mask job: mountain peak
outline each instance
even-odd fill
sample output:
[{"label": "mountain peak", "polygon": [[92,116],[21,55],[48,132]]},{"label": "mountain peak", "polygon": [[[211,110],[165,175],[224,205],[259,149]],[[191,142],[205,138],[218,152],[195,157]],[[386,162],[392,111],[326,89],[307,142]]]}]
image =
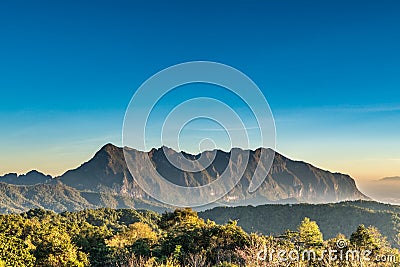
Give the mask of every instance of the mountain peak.
[{"label": "mountain peak", "polygon": [[123,149],[110,143],[108,143],[102,147],[95,155],[94,158],[120,158],[123,153]]},{"label": "mountain peak", "polygon": [[[242,201],[250,201],[254,204],[266,203],[296,198],[304,202],[332,202],[353,199],[368,199],[357,188],[354,181],[350,176],[338,173],[333,173],[318,168],[308,163],[300,161],[294,161],[276,152],[272,154],[270,148],[260,148],[253,150],[234,148],[227,152],[216,149],[216,157],[210,166],[201,171],[192,173],[183,171],[172,165],[167,157],[172,156],[176,161],[180,160],[180,153],[188,159],[195,160],[203,153],[207,153],[211,151],[205,151],[195,155],[183,151],[179,152],[165,145],[158,148],[154,148],[147,152],[127,147],[123,148],[130,150],[135,154],[133,168],[136,175],[140,175],[142,167],[147,165],[143,160],[148,156],[159,174],[163,175],[168,181],[181,186],[199,186],[207,184],[217,179],[225,171],[228,166],[234,176],[238,162],[229,162],[229,155],[233,150],[242,153],[249,152],[249,165],[239,184],[225,199],[230,204],[239,204],[248,203]],[[76,170],[68,173],[61,178],[63,182],[80,190],[91,190],[108,187],[113,193],[127,192],[133,195],[146,196],[136,185],[126,165],[123,149],[111,144],[106,144],[96,154],[94,158]],[[267,167],[268,162],[260,158],[261,151],[267,151],[269,155],[275,155],[274,161],[268,176],[255,194],[249,194],[247,190],[252,176],[258,163]]]},{"label": "mountain peak", "polygon": [[[231,192],[219,201],[228,205],[246,205],[251,204],[255,205],[294,199],[303,202],[317,203],[322,202],[332,202],[357,199],[368,199],[357,188],[353,179],[346,175],[322,170],[308,163],[292,160],[278,153],[270,154],[275,156],[270,172],[256,192],[249,193],[248,189],[257,166],[264,168],[269,168],[268,160],[260,158],[260,152],[270,149],[260,148],[253,150],[246,150],[239,148],[233,148],[229,153],[216,149],[215,158],[209,166],[202,171],[194,172],[183,171],[176,167],[168,160],[168,156],[172,156],[178,162],[182,159],[180,153],[186,158],[194,161],[203,153],[211,153],[206,151],[194,156],[184,152],[178,152],[173,149],[165,146],[154,148],[148,152],[140,151],[126,147],[125,149],[132,150],[134,162],[129,170],[126,164],[123,149],[108,142],[95,153],[94,157],[74,170],[70,170],[58,177],[57,181],[78,190],[95,193],[110,193],[114,195],[122,195],[140,199],[152,199],[140,189],[131,173],[133,168],[135,175],[145,175],[146,179],[151,179],[153,172],[146,172],[147,163],[145,159],[149,157],[157,172],[174,184],[187,187],[206,185],[216,180],[227,170],[232,176],[236,175],[241,163],[239,159],[230,161],[230,152],[235,151],[242,153],[249,152],[248,165],[239,182]],[[31,171],[25,175],[18,176],[12,175],[1,177],[0,182],[23,184],[48,183],[50,177],[36,171]]]},{"label": "mountain peak", "polygon": [[36,175],[49,176],[37,170],[32,170],[28,172],[24,175],[27,176],[32,175]]},{"label": "mountain peak", "polygon": [[120,148],[111,143],[108,143],[106,144],[102,147],[101,147],[100,151],[112,151],[117,149],[121,149]]}]

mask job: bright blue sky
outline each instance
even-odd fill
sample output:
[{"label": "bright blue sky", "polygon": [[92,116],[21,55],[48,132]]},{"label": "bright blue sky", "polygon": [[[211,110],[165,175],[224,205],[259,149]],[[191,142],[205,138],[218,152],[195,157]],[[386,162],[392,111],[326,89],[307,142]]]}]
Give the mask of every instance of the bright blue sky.
[{"label": "bright blue sky", "polygon": [[308,161],[327,169],[346,172],[361,179],[400,174],[400,34],[400,1],[197,1],[190,4],[186,1],[12,1],[4,2],[0,3],[0,146],[0,174],[12,171],[23,172],[35,168],[47,173],[58,174],[89,159],[95,151],[105,143],[110,142],[120,145],[123,116],[132,94],[147,78],[166,67],[183,62],[197,60],[215,61],[230,65],[247,74],[263,91],[275,116],[277,129],[277,150],[291,157]]}]

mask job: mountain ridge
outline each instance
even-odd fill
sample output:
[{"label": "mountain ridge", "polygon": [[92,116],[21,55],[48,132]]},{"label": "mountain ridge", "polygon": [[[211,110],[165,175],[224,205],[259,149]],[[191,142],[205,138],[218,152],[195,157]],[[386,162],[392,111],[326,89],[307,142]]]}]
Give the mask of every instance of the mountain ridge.
[{"label": "mountain ridge", "polygon": [[32,185],[41,183],[45,183],[49,181],[54,178],[50,175],[47,175],[37,170],[30,170],[25,174],[9,173],[2,176],[0,176],[0,182],[1,182],[18,185]]},{"label": "mountain ridge", "polygon": [[[215,203],[201,209],[218,206],[258,205],[272,203],[294,203],[298,202],[317,203],[337,202],[341,201],[363,199],[370,199],[358,190],[354,180],[348,174],[334,173],[323,170],[303,161],[294,161],[276,152],[271,169],[261,186],[252,194],[248,190],[251,178],[257,165],[267,164],[261,161],[259,155],[262,148],[247,151],[238,148],[237,153],[249,153],[249,159],[247,167],[238,184],[226,195]],[[109,197],[115,207],[114,197],[118,197],[151,203],[158,207],[166,207],[146,194],[138,185],[133,178],[126,164],[123,148],[108,143],[95,153],[93,157],[76,168],[67,171],[63,174],[54,178],[36,171],[32,171],[25,175],[11,175],[0,176],[0,183],[13,184],[17,186],[24,185],[37,185],[36,181],[43,181],[42,184],[61,185],[67,187],[62,189],[66,192],[74,192],[69,195],[86,198],[80,194],[98,194]],[[230,153],[221,150],[207,151],[194,155],[187,153],[181,154],[170,148],[161,147],[152,149],[148,153],[134,149],[129,150],[135,155],[135,169],[144,166],[142,159],[148,156],[157,171],[173,183],[184,186],[201,186],[216,179],[230,163],[230,168],[236,169],[237,162],[229,162]],[[172,165],[165,156],[164,148],[167,148],[168,155],[178,159],[182,155],[189,159],[195,159],[204,154],[215,152],[215,158],[211,165],[201,172],[189,173],[181,171]],[[92,204],[96,207],[108,204],[100,201]],[[19,190],[9,188],[9,190],[17,192]],[[29,199],[24,201],[29,204]],[[25,180],[27,184],[23,184]],[[87,208],[91,208],[90,204]],[[131,207],[135,205],[127,205]]]},{"label": "mountain ridge", "polygon": [[[43,175],[52,179],[56,179],[62,177],[66,173],[72,170],[74,170],[80,167],[95,157],[99,152],[104,151],[114,150],[115,148],[122,149],[124,148],[119,147],[111,143],[107,143],[101,147],[89,160],[83,163],[77,167],[67,170],[63,174],[54,176],[50,174],[46,174],[39,170],[33,169],[25,173],[18,174],[13,172],[7,173],[0,175],[0,179],[10,175],[19,177],[22,176],[26,176],[32,172],[38,173]],[[224,153],[228,153],[231,151],[226,151],[221,149],[205,150],[196,154],[189,153],[184,151],[177,151],[167,146],[163,145],[163,146],[157,148],[153,148],[148,151],[144,151],[133,148],[128,148],[136,151],[146,153],[151,153],[154,151],[159,150],[165,148],[172,150],[177,153],[183,153],[190,156],[197,157],[201,154],[207,152],[219,151]],[[280,152],[275,151],[273,152],[281,156],[294,162],[308,164],[323,171],[329,172],[333,174],[340,174],[345,175],[351,177],[349,174],[338,172],[328,170],[314,165],[303,160],[298,160],[292,159],[280,153]],[[270,149],[268,148],[264,148],[260,147],[254,150],[250,149],[244,149],[236,147],[234,149],[240,149],[246,151],[254,152],[260,149]],[[392,177],[385,177],[378,180],[400,179],[400,176],[396,176]]]}]

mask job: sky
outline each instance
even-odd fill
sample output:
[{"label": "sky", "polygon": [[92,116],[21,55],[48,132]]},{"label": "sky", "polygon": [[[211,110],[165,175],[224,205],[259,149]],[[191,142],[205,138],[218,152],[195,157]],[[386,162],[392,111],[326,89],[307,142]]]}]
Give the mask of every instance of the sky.
[{"label": "sky", "polygon": [[[0,2],[0,175],[11,172],[24,173],[33,169],[52,175],[58,175],[90,159],[99,148],[109,142],[120,145],[124,115],[132,96],[145,80],[165,68],[180,63],[199,60],[219,62],[233,67],[244,73],[256,83],[265,96],[275,118],[277,151],[293,159],[306,161],[327,170],[348,173],[361,182],[400,174],[400,2],[396,1],[143,1],[17,1]],[[183,141],[192,142],[189,134]]]}]

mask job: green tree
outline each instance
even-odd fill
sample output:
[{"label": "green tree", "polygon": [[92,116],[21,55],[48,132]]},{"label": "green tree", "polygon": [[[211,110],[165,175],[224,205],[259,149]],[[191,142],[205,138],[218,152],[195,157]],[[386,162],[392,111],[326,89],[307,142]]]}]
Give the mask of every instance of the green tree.
[{"label": "green tree", "polygon": [[164,213],[159,223],[160,228],[163,230],[163,236],[161,240],[161,255],[168,256],[172,255],[178,245],[181,249],[181,255],[188,254],[195,254],[200,252],[207,246],[205,241],[207,229],[206,223],[196,215],[198,214],[190,209],[178,209],[171,213]]},{"label": "green tree", "polygon": [[61,266],[72,266],[81,267],[89,265],[89,261],[87,255],[83,252],[79,251],[75,244],[71,240],[71,238],[67,232],[61,231],[55,227],[51,227],[49,228],[39,229],[35,236],[32,237],[32,243],[35,247],[34,255],[36,258],[36,266],[52,266],[56,267]]},{"label": "green tree", "polygon": [[112,255],[112,250],[106,245],[106,241],[113,236],[112,232],[104,226],[99,227],[90,225],[90,224],[84,225],[80,230],[73,238],[73,241],[79,249],[80,247],[83,252],[89,255],[90,265],[93,266],[103,266],[110,263]]},{"label": "green tree", "polygon": [[298,228],[298,236],[300,243],[304,247],[308,249],[310,253],[302,254],[307,251],[302,250],[301,260],[306,261],[308,266],[320,266],[321,262],[317,260],[321,255],[321,251],[320,249],[323,245],[323,236],[319,228],[319,227],[315,221],[311,221],[307,216],[301,223]]},{"label": "green tree", "polygon": [[247,245],[249,245],[249,236],[241,227],[237,225],[237,221],[230,221],[225,225],[215,225],[213,233],[213,238],[216,244],[216,247],[210,247],[211,252],[210,257],[217,260],[215,261],[218,263],[225,261],[229,262],[231,261],[240,260],[237,256],[237,250],[242,249]]},{"label": "green tree", "polygon": [[136,241],[141,240],[146,240],[153,245],[158,239],[157,235],[149,225],[141,222],[136,223],[132,224],[127,229],[116,235],[106,242],[108,246],[112,247],[121,248],[128,246],[132,246]]},{"label": "green tree", "polygon": [[158,236],[148,224],[140,222],[132,224],[126,229],[114,236],[110,239],[105,241],[107,245],[114,250],[114,254],[119,256],[117,258],[128,258],[133,253],[137,256],[143,256],[147,257],[151,256],[151,251],[152,247],[156,244],[158,240]]},{"label": "green tree", "polygon": [[374,237],[373,233],[369,230],[363,225],[359,225],[356,231],[351,235],[350,239],[350,243],[357,248],[362,249],[368,250],[375,251],[379,248],[379,245],[377,241]]},{"label": "green tree", "polygon": [[25,267],[34,266],[35,261],[35,257],[31,254],[29,246],[22,240],[14,236],[5,236],[4,234],[0,234],[0,266],[18,266]]},{"label": "green tree", "polygon": [[310,219],[306,217],[301,223],[298,229],[299,234],[300,242],[303,242],[305,246],[309,246],[313,247],[318,246],[322,246],[323,242],[323,236],[319,228],[319,227],[315,221],[311,221]]}]

